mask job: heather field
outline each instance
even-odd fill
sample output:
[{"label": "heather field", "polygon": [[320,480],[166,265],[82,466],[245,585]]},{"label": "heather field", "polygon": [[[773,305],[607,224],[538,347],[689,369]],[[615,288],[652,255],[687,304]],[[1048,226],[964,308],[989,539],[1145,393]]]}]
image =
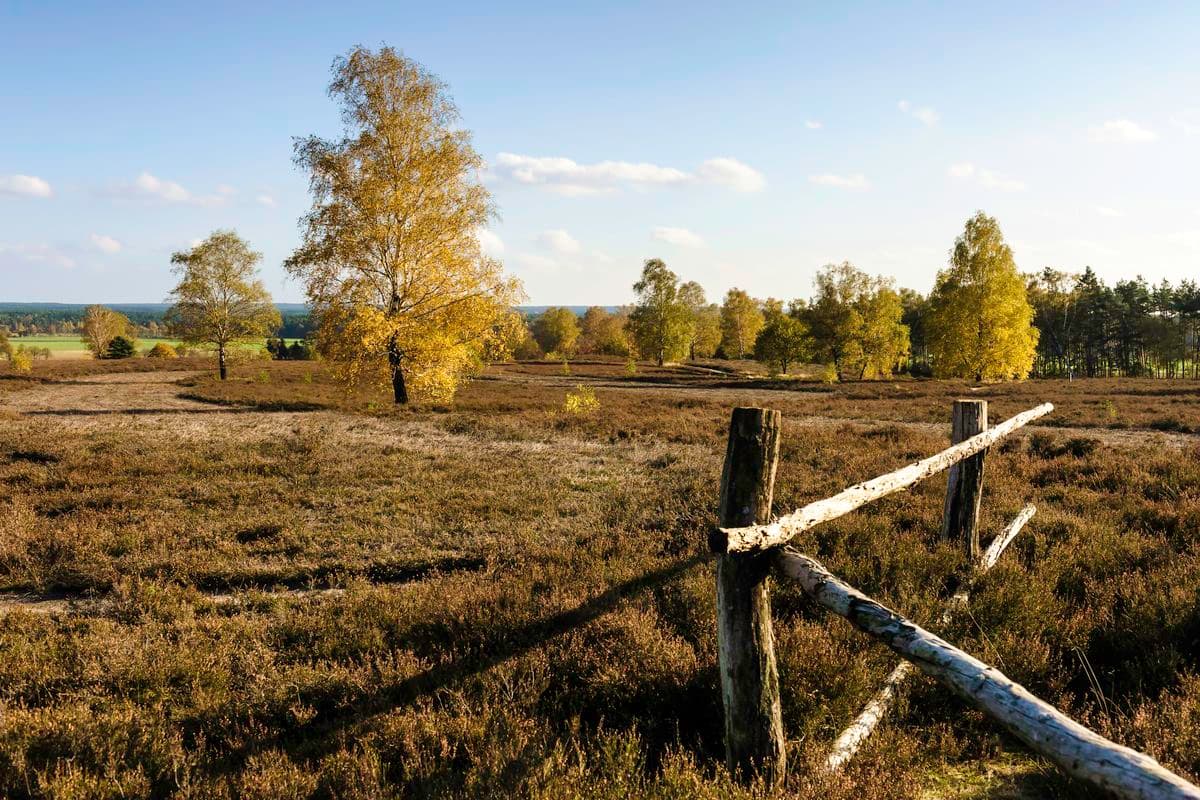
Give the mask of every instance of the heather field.
[{"label": "heather field", "polygon": [[[978,386],[964,382],[772,380],[744,362],[627,370],[624,361],[533,362],[492,366],[449,405],[395,409],[384,391],[343,392],[320,363],[251,361],[234,366],[229,382],[216,381],[210,360],[38,361],[31,376],[0,370],[0,796],[18,798],[749,797],[723,771],[712,564],[704,534],[714,522],[728,416],[734,405],[780,408],[785,430],[774,505],[780,513],[943,448],[955,397],[987,398],[993,422],[1046,400],[1057,410],[990,452],[982,508],[985,540],[1029,501],[1040,511],[948,628],[937,621],[961,555],[938,537],[945,482],[937,478],[805,534],[797,544],[852,583],[963,647],[1104,735],[1148,753],[1192,780],[1200,773],[1200,382],[1131,380],[1034,381]],[[792,770],[785,792],[799,798],[1014,798],[1091,796],[929,680],[920,677],[845,773],[832,778],[816,769],[829,744],[895,664],[890,652],[778,582],[772,594]],[[596,403],[572,414],[565,401],[589,388]]]}]

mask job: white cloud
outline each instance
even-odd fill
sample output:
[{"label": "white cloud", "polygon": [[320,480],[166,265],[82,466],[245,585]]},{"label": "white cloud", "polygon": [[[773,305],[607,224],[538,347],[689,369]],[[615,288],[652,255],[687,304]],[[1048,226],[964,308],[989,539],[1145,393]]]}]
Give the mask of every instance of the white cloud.
[{"label": "white cloud", "polygon": [[813,120],[806,120],[804,124],[807,129],[814,130],[820,129],[823,127],[823,123],[819,121]]},{"label": "white cloud", "polygon": [[542,271],[556,271],[559,267],[558,262],[551,258],[533,253],[522,253],[517,256],[518,263],[526,267]]},{"label": "white cloud", "polygon": [[1095,209],[1096,213],[1102,216],[1113,218],[1117,218],[1125,216],[1124,213],[1119,210],[1105,206],[1097,206]]},{"label": "white cloud", "polygon": [[14,195],[47,198],[52,195],[52,188],[49,183],[40,177],[18,174],[0,176],[0,195]]},{"label": "white cloud", "polygon": [[110,236],[93,233],[90,237],[91,244],[95,249],[107,254],[114,254],[120,251],[123,247],[122,243]]},{"label": "white cloud", "polygon": [[744,193],[761,191],[765,185],[765,179],[761,172],[733,158],[723,157],[706,160],[696,171],[696,177],[702,182],[723,186]]},{"label": "white cloud", "polygon": [[261,194],[256,197],[256,202],[268,208],[275,208],[278,204],[274,197],[268,194]]},{"label": "white cloud", "polygon": [[962,162],[950,166],[947,171],[949,176],[960,180],[975,180],[981,187],[1006,191],[1023,191],[1026,187],[1025,183],[993,170],[981,167],[969,162]]},{"label": "white cloud", "polygon": [[537,237],[537,241],[544,247],[556,253],[564,255],[571,255],[580,253],[582,249],[581,243],[562,228],[542,231]]},{"label": "white cloud", "polygon": [[237,193],[237,189],[227,184],[219,184],[216,189],[217,193],[223,196],[231,196]]},{"label": "white cloud", "polygon": [[900,100],[897,105],[900,111],[916,119],[926,126],[929,127],[935,126],[940,120],[940,114],[930,107],[914,107],[908,100]]},{"label": "white cloud", "polygon": [[0,242],[0,265],[9,260],[25,264],[50,265],[65,268],[73,268],[76,264],[74,259],[55,247],[45,244],[24,244],[8,245]]},{"label": "white cloud", "polygon": [[604,264],[610,264],[615,261],[614,257],[603,251],[598,250],[594,250],[590,252],[591,257],[599,263]]},{"label": "white cloud", "polygon": [[236,190],[224,185],[218,187],[218,194],[201,196],[195,195],[178,183],[162,179],[148,172],[141,172],[130,187],[123,187],[124,191],[174,204],[190,204],[206,206],[219,205],[225,203],[230,194]]},{"label": "white cloud", "polygon": [[854,190],[858,190],[868,188],[869,183],[864,175],[860,173],[849,175],[825,174],[809,175],[809,181],[814,184]]},{"label": "white cloud", "polygon": [[757,170],[731,158],[715,158],[703,162],[694,174],[675,168],[643,162],[603,161],[592,164],[582,164],[565,157],[536,157],[500,152],[493,167],[493,173],[522,184],[539,186],[549,191],[568,196],[579,196],[612,192],[625,187],[643,189],[655,187],[697,184],[714,184],[744,192],[761,190],[766,181]]},{"label": "white cloud", "polygon": [[1089,133],[1092,140],[1097,142],[1112,143],[1136,143],[1153,141],[1158,138],[1156,133],[1139,125],[1129,119],[1120,119],[1107,121],[1101,125],[1089,127]]},{"label": "white cloud", "polygon": [[476,238],[485,254],[494,258],[498,258],[505,251],[505,245],[501,238],[493,232],[485,228],[478,228],[475,232]]},{"label": "white cloud", "polygon": [[1023,191],[1026,187],[1025,183],[1017,179],[1012,178],[991,170],[985,169],[979,169],[979,183],[986,188],[992,188],[1007,191]]},{"label": "white cloud", "polygon": [[682,247],[697,248],[705,246],[705,242],[699,235],[685,228],[677,227],[660,226],[653,229],[652,234],[653,239]]},{"label": "white cloud", "polygon": [[142,172],[134,182],[134,187],[139,191],[145,194],[155,196],[169,202],[187,202],[191,200],[191,194],[180,184],[168,181],[164,181],[147,172]]}]

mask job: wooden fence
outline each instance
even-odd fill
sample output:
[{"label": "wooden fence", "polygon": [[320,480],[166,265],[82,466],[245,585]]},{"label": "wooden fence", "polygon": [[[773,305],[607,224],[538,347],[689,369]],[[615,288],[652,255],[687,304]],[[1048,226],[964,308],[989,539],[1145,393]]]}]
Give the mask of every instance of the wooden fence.
[{"label": "wooden fence", "polygon": [[[826,768],[838,770],[850,759],[890,707],[900,685],[914,667],[937,679],[954,693],[984,711],[1015,737],[1071,774],[1120,798],[1200,798],[1199,788],[1162,767],[1150,757],[1114,743],[1075,722],[993,668],[962,651],[843,582],[810,557],[786,546],[795,535],[949,469],[941,535],[961,542],[972,577],[992,567],[1036,510],[1028,505],[980,555],[978,520],[987,448],[1054,408],[1045,403],[989,429],[986,400],[955,401],[952,418],[952,446],[936,455],[852,487],[772,521],[771,505],[781,432],[780,412],[758,408],[736,408],[733,412],[721,485],[719,526],[708,536],[711,549],[717,554],[718,637],[727,762],[732,772],[746,780],[756,776],[776,785],[786,776],[786,753],[767,579],[773,567],[781,576],[797,582],[809,597],[891,648],[904,659],[831,749]],[[945,624],[967,602],[972,579],[948,602],[941,620]]]}]

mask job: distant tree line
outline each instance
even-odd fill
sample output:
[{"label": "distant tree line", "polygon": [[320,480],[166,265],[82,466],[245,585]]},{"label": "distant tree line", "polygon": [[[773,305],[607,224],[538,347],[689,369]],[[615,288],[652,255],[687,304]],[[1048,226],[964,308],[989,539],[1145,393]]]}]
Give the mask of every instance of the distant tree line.
[{"label": "distant tree line", "polygon": [[949,266],[940,272],[930,296],[896,287],[891,279],[870,275],[848,262],[828,265],[817,271],[813,296],[785,301],[775,298],[759,299],[738,288],[729,289],[720,304],[709,303],[700,284],[682,281],[661,259],[648,259],[634,288],[635,304],[615,313],[593,306],[580,321],[568,308],[550,308],[531,320],[511,350],[519,358],[547,354],[562,358],[591,353],[639,357],[659,363],[710,358],[756,359],[783,376],[797,365],[815,362],[826,365],[826,380],[886,378],[899,372],[985,380],[1025,378],[1034,367],[1040,339],[1027,287],[995,220],[981,213],[969,220],[953,249]]},{"label": "distant tree line", "polygon": [[[76,307],[60,309],[36,310],[16,304],[0,306],[0,329],[4,329],[12,339],[41,335],[62,336],[74,336],[82,333],[87,310]],[[126,319],[135,338],[160,338],[170,336],[169,326],[165,318],[166,306],[163,311],[131,310],[125,307],[117,306],[115,310]],[[291,312],[281,313],[281,325],[271,334],[286,339],[310,339],[315,327],[308,312]]]},{"label": "distant tree line", "polygon": [[1028,290],[1036,324],[1041,333],[1033,371],[1035,375],[1051,377],[1139,376],[1173,378],[1200,378],[1200,284],[1187,278],[1175,286],[1165,280],[1153,286],[1140,276],[1107,286],[1089,267],[1080,275],[1049,268],[1028,277]]}]

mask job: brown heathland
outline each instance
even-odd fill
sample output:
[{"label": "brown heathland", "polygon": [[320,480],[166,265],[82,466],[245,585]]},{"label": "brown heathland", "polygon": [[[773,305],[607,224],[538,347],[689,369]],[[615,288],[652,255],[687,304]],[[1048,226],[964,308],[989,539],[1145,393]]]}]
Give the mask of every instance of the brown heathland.
[{"label": "brown heathland", "polygon": [[[447,408],[392,409],[384,392],[344,396],[318,363],[246,363],[222,386],[200,361],[39,363],[29,379],[0,374],[0,587],[9,593],[0,615],[0,796],[385,797],[395,796],[732,797],[744,794],[722,776],[712,565],[704,535],[714,520],[728,411],[733,405],[770,405],[785,414],[776,510],[788,510],[945,447],[953,396],[988,397],[993,421],[1048,399],[1059,407],[1048,423],[1021,434],[989,454],[982,520],[985,540],[1028,501],[1040,509],[951,630],[937,626],[939,602],[952,583],[960,551],[938,540],[944,481],[934,480],[807,533],[798,544],[855,585],[930,627],[1113,739],[1148,752],[1182,774],[1200,776],[1200,552],[1200,384],[1180,381],[1041,381],[982,388],[930,381],[829,386],[688,369],[644,367],[630,377],[621,363],[510,365],[491,369]],[[773,589],[786,731],[793,751],[789,790],[801,797],[1087,796],[1025,754],[983,717],[922,679],[841,778],[820,777],[809,767],[892,667],[891,655],[784,584]],[[600,407],[590,415],[563,412],[564,396],[579,384],[593,387]]]}]

